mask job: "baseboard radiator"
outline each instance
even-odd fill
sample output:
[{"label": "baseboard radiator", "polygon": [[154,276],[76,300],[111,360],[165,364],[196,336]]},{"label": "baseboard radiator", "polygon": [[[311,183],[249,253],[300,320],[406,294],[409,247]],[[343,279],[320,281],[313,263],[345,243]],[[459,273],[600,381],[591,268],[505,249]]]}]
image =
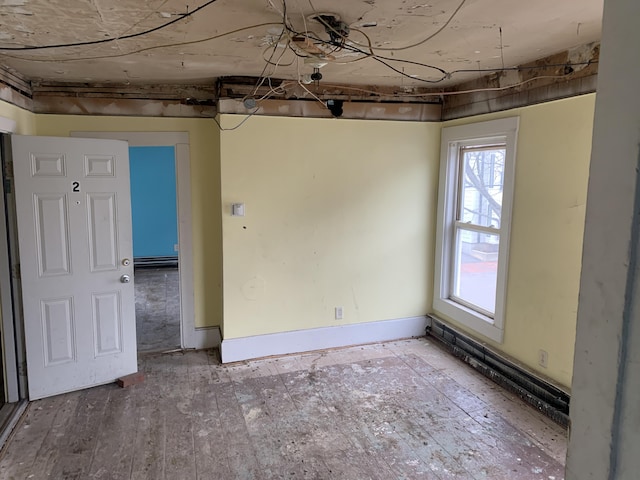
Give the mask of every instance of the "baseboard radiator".
[{"label": "baseboard radiator", "polygon": [[512,392],[562,426],[568,429],[569,423],[569,413],[570,395],[551,384],[535,376],[460,332],[452,328],[436,318],[428,316],[427,336],[437,340],[442,344],[453,354],[493,381]]},{"label": "baseboard radiator", "polygon": [[158,256],[154,257],[134,257],[134,268],[161,268],[165,267],[172,268],[178,268],[178,256]]}]

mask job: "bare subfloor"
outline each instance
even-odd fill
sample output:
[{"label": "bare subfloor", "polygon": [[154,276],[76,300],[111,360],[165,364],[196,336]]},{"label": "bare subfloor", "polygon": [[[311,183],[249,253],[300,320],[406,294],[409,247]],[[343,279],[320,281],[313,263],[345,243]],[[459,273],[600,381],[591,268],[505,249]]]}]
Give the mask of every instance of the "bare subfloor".
[{"label": "bare subfloor", "polygon": [[144,383],[125,389],[110,385],[33,402],[0,459],[0,479],[339,479],[529,479],[562,480],[566,445],[565,431],[424,338],[271,359],[221,366],[210,352],[196,352],[143,356],[139,362],[147,377]]},{"label": "bare subfloor", "polygon": [[136,325],[138,351],[162,351],[179,348],[181,343],[180,334],[180,311],[179,278],[178,268],[165,268],[136,268],[135,273]]}]

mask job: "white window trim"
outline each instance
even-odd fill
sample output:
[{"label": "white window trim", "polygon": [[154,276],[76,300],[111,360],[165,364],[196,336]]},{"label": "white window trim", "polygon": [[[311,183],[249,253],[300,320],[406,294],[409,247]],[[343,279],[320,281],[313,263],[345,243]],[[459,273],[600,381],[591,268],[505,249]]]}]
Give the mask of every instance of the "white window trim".
[{"label": "white window trim", "polygon": [[[512,207],[515,173],[516,145],[519,121],[519,117],[508,118],[459,126],[443,128],[442,133],[436,241],[436,253],[433,307],[436,314],[441,314],[500,344],[503,340]],[[455,200],[457,189],[458,150],[460,146],[493,143],[497,141],[506,144],[505,166],[501,216],[500,245],[498,260],[496,303],[494,319],[486,316],[449,299],[451,267],[454,253],[453,242],[455,215]]]}]

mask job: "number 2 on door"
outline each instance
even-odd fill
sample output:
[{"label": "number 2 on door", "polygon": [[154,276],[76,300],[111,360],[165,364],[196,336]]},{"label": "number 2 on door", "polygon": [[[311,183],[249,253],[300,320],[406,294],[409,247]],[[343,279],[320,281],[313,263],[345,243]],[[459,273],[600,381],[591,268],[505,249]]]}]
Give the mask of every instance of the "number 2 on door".
[{"label": "number 2 on door", "polygon": [[72,191],[75,192],[80,192],[80,183],[76,181],[72,183],[72,187],[73,187]]}]

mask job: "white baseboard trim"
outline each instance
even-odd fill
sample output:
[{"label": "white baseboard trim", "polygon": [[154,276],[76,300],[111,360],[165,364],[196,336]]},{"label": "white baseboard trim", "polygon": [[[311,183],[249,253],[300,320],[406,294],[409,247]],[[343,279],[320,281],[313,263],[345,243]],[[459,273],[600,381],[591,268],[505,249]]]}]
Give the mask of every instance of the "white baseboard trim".
[{"label": "white baseboard trim", "polygon": [[404,338],[424,336],[426,332],[427,320],[426,316],[407,318],[309,329],[221,340],[221,353],[222,363],[228,363],[277,355],[281,355],[362,344],[396,340]]},{"label": "white baseboard trim", "polygon": [[219,327],[214,327],[195,328],[184,340],[185,342],[184,348],[193,349],[203,349],[219,347],[221,343],[221,336]]}]

